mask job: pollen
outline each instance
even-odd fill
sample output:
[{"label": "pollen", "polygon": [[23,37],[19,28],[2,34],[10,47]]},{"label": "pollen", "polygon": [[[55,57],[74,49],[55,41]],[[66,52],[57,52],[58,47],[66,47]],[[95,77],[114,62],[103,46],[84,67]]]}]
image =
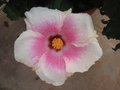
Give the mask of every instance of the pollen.
[{"label": "pollen", "polygon": [[52,41],[52,47],[57,50],[62,48],[62,47],[64,44],[63,40],[60,38],[54,38]]}]

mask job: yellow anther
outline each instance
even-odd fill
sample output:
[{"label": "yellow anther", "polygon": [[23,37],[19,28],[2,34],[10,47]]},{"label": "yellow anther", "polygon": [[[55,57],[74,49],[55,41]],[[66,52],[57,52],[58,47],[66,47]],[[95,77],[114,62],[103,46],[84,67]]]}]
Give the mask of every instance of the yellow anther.
[{"label": "yellow anther", "polygon": [[54,38],[52,41],[52,47],[56,49],[61,49],[64,43],[63,42],[61,38]]}]

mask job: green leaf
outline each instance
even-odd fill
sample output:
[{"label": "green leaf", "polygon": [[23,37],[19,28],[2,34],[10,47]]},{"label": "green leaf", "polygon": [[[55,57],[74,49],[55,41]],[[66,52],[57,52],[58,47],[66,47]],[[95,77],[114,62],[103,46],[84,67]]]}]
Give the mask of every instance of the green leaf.
[{"label": "green leaf", "polygon": [[17,20],[19,18],[20,14],[18,11],[19,10],[15,10],[17,9],[11,6],[6,6],[3,11],[6,13],[7,13],[7,17],[11,19],[12,20]]},{"label": "green leaf", "polygon": [[5,4],[3,3],[7,3],[6,0],[0,0],[0,5]]},{"label": "green leaf", "polygon": [[[25,11],[27,11],[31,9],[32,7],[43,6],[41,7],[46,7],[54,9],[57,9],[62,11],[69,10],[67,9],[72,8],[73,10],[73,12],[77,12],[77,13],[86,11],[91,9],[95,7],[98,7],[101,1],[102,0],[92,0],[94,1],[90,0],[11,0],[7,3],[5,4],[7,4],[3,11],[4,11],[11,20],[15,20],[19,19],[19,18],[24,16]],[[0,2],[3,1],[7,1],[5,0],[1,0]]]},{"label": "green leaf", "polygon": [[24,0],[19,1],[21,0],[16,1],[18,0],[10,0],[10,1],[6,6],[3,11],[8,15],[6,16],[12,20],[16,20],[20,17],[24,15],[24,13],[26,10],[26,2],[27,0],[22,1]]},{"label": "green leaf", "polygon": [[103,5],[102,9],[101,7],[101,12],[105,12],[103,13],[106,14],[110,19],[107,25],[104,29],[102,33],[104,34],[102,35],[106,35],[108,39],[112,38],[115,39],[120,40],[120,5],[119,7],[120,3],[120,0],[104,0]]},{"label": "green leaf", "polygon": [[72,7],[72,3],[71,5],[67,0],[48,0],[47,5],[46,3],[46,7],[52,8],[53,9],[57,9],[63,11],[67,10]]},{"label": "green leaf", "polygon": [[25,11],[29,10],[33,7],[40,6],[45,6],[45,5],[47,1],[48,0],[10,0],[8,4],[7,2],[7,4],[3,11],[8,15],[6,16],[12,20],[18,20],[19,18],[24,16]]},{"label": "green leaf", "polygon": [[102,35],[106,35],[109,40],[111,38],[115,39],[120,40],[120,28],[119,30],[120,26],[120,21],[118,20],[119,21],[115,20],[115,21],[110,20],[106,27],[104,29],[102,33],[104,34]]}]

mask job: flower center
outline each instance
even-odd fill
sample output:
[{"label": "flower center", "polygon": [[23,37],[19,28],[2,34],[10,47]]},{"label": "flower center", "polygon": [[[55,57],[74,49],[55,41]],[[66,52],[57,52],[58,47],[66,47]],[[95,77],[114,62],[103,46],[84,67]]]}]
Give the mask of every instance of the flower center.
[{"label": "flower center", "polygon": [[53,48],[59,50],[57,49],[61,49],[64,44],[63,40],[61,38],[57,37],[58,38],[53,38],[52,43],[51,43]]}]

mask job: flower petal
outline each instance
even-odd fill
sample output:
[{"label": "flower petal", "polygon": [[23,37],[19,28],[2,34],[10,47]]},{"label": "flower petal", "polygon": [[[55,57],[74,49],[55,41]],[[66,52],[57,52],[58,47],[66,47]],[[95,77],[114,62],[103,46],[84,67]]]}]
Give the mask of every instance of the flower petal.
[{"label": "flower petal", "polygon": [[[102,56],[102,51],[97,41],[96,40],[92,42],[87,45],[87,46],[77,48],[79,47],[76,47],[75,49],[75,47],[70,50],[65,54],[64,55],[64,59],[66,63],[66,72],[72,72],[70,73],[79,72],[84,72],[88,70],[95,62],[96,61]],[[72,54],[69,54],[70,53]],[[74,55],[75,54],[77,55]],[[70,56],[71,55],[73,56]]]},{"label": "flower petal", "polygon": [[93,24],[91,18],[88,14],[70,14],[69,16],[65,18],[61,32],[64,37],[67,43],[68,42],[69,42],[78,47],[86,45],[95,37],[96,37],[96,34],[94,30]]},{"label": "flower petal", "polygon": [[36,24],[36,26],[34,25],[31,29],[31,30],[36,31],[40,33],[46,37],[48,37],[52,35],[54,35],[58,33],[59,33],[60,30],[56,24],[57,23],[53,23],[45,22],[46,23],[42,23],[42,24],[37,26]]},{"label": "flower petal", "polygon": [[23,32],[15,42],[14,49],[15,59],[19,62],[23,63],[28,66],[31,67],[32,67],[39,62],[39,58],[45,51],[45,47],[44,49],[45,45],[44,42],[46,42],[42,39],[44,39],[42,35],[39,33],[34,32],[30,30],[26,30],[28,31]]},{"label": "flower petal", "polygon": [[87,48],[79,47],[79,48],[73,45],[67,45],[62,51],[63,56],[70,60],[70,61],[73,60],[71,61],[76,61],[76,58],[79,58],[79,54],[80,56],[86,49]]},{"label": "flower petal", "polygon": [[47,81],[45,82],[50,83],[56,86],[57,86],[61,85],[65,82],[66,78],[65,63],[62,57],[58,55],[54,55],[53,52],[49,52],[51,51],[47,52],[44,56],[41,57],[40,62],[40,66],[39,64],[40,68],[37,69],[36,72],[39,77],[43,79],[41,80]]},{"label": "flower petal", "polygon": [[39,28],[45,24],[49,23],[53,23],[57,25],[59,28],[63,25],[63,21],[65,17],[66,14],[65,13],[60,11],[56,9],[52,10],[54,9],[50,9],[43,7],[33,7],[30,11],[26,12],[25,13],[26,18],[25,21],[27,25],[27,29],[31,29],[32,27],[32,30],[37,31],[41,30]]}]

